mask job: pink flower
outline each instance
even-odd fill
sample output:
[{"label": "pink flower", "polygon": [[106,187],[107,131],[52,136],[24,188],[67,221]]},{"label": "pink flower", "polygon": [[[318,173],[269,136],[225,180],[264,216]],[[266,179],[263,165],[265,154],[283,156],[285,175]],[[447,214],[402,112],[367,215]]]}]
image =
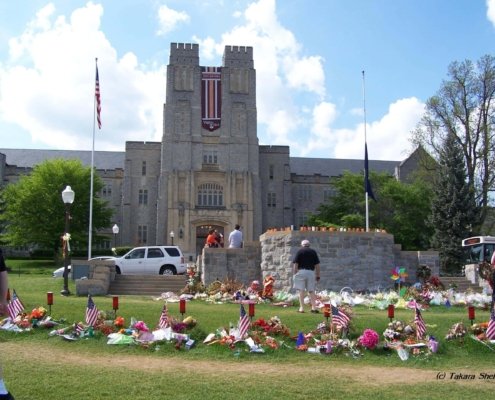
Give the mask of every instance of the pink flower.
[{"label": "pink flower", "polygon": [[149,330],[149,329],[145,323],[146,322],[140,321],[139,321],[134,324],[134,328],[139,331],[148,332]]},{"label": "pink flower", "polygon": [[359,338],[358,340],[359,344],[360,344],[366,348],[371,350],[375,348],[377,345],[379,341],[379,336],[377,332],[371,329],[366,329],[363,333]]}]

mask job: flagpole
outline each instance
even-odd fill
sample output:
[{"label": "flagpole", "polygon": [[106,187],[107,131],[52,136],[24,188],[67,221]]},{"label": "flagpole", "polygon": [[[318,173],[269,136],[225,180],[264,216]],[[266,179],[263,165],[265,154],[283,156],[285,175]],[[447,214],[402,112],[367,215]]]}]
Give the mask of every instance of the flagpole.
[{"label": "flagpole", "polygon": [[[364,137],[365,141],[366,157],[367,155],[367,133],[366,128],[367,130],[366,111],[366,104],[365,97],[366,99],[365,90],[365,72],[363,69],[362,73],[362,77],[363,99],[363,105],[364,127]],[[368,182],[365,182],[365,214],[366,228],[366,232],[369,232],[369,203],[367,186]],[[365,171],[365,175],[368,172],[366,171]],[[365,179],[367,179],[366,175]]]},{"label": "flagpole", "polygon": [[[97,107],[96,88],[95,86],[94,102],[94,110],[93,129],[92,140],[91,163],[90,191],[89,217],[88,238],[88,260],[91,259],[92,253],[92,226],[93,206],[94,174],[94,155],[95,139],[96,121]],[[96,73],[96,78],[98,81],[98,68],[97,63],[98,59],[95,57]],[[95,85],[98,84],[99,86],[99,82],[95,82]]]}]

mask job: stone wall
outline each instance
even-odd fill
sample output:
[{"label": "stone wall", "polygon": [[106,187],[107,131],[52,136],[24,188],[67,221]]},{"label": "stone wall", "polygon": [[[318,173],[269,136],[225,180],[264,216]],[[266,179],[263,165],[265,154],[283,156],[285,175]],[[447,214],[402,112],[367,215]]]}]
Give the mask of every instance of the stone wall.
[{"label": "stone wall", "polygon": [[294,231],[278,231],[268,232],[260,236],[260,242],[249,243],[244,249],[204,249],[201,261],[201,271],[203,282],[206,286],[215,280],[234,279],[248,286],[252,280],[261,280],[268,275],[275,277],[275,289],[279,290],[290,291],[293,283],[292,260],[303,239],[308,239],[319,255],[321,263],[321,279],[318,290],[325,289],[339,291],[344,287],[349,287],[353,290],[377,290],[390,288],[395,284],[390,278],[392,270],[396,267],[404,267],[409,276],[405,282],[411,284],[417,281],[416,276],[417,267],[423,263],[431,267],[433,276],[439,274],[438,252],[401,251],[400,245],[395,244],[392,235],[380,232]]},{"label": "stone wall", "polygon": [[76,279],[76,295],[80,296],[93,295],[107,295],[110,284],[115,278],[115,265],[113,260],[93,260],[91,261],[78,261],[77,264],[82,266],[87,264],[89,267],[89,272],[88,276],[80,279]]},{"label": "stone wall", "polygon": [[217,248],[204,248],[202,254],[200,261],[201,276],[203,284],[208,285],[217,280],[222,281],[227,278],[241,282],[247,285],[254,280],[261,280],[261,274],[260,265],[261,261],[260,242],[245,242],[243,248],[239,249]]}]

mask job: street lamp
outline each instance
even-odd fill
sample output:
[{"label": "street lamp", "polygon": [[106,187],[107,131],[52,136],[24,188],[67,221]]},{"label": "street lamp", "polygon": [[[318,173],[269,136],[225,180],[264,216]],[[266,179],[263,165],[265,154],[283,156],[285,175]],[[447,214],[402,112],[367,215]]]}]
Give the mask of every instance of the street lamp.
[{"label": "street lamp", "polygon": [[64,286],[61,292],[62,296],[67,296],[71,294],[68,287],[68,269],[70,262],[70,247],[69,243],[70,239],[69,229],[70,223],[70,207],[74,200],[75,194],[70,186],[66,186],[66,187],[62,192],[62,199],[65,205],[65,232],[63,236],[63,245],[64,267],[64,271],[63,275],[64,281]]},{"label": "street lamp", "polygon": [[174,244],[174,239],[175,235],[173,231],[170,232],[171,243],[172,247]]},{"label": "street lamp", "polygon": [[112,247],[116,248],[116,237],[119,232],[119,228],[117,224],[113,224],[115,225],[112,228],[112,229],[114,236],[114,246]]}]

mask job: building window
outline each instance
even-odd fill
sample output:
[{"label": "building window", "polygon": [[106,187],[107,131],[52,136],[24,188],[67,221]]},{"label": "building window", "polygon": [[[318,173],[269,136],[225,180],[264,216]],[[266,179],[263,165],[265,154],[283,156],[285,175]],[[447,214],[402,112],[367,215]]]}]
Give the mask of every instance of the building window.
[{"label": "building window", "polygon": [[308,201],[312,200],[311,199],[311,187],[307,186],[301,186],[299,189],[299,200]]},{"label": "building window", "polygon": [[112,193],[112,188],[111,184],[104,184],[103,189],[102,187],[100,194],[101,192],[101,197],[111,197]]},{"label": "building window", "polygon": [[203,155],[203,164],[214,164],[214,165],[218,164],[218,154],[216,150],[204,150]]},{"label": "building window", "polygon": [[323,201],[326,202],[330,201],[330,200],[333,196],[334,191],[332,190],[334,189],[324,189],[323,194]]},{"label": "building window", "polygon": [[299,226],[305,226],[307,225],[308,215],[311,213],[306,212],[302,211],[304,212],[298,212],[296,218],[296,224]]},{"label": "building window", "polygon": [[209,207],[214,207],[223,206],[223,187],[217,184],[208,183],[204,184],[198,186],[197,202],[198,206]]},{"label": "building window", "polygon": [[147,236],[147,225],[138,225],[138,244],[141,245],[147,244],[148,237]]},{"label": "building window", "polygon": [[148,190],[146,189],[140,189],[139,192],[139,205],[147,205],[148,203]]},{"label": "building window", "polygon": [[269,166],[269,178],[270,180],[274,179],[274,165],[272,164],[270,165]]},{"label": "building window", "polygon": [[267,206],[270,207],[276,207],[276,193],[272,192],[269,192],[267,195]]},{"label": "building window", "polygon": [[143,161],[142,164],[142,176],[146,176],[147,170],[147,166],[146,161]]}]

